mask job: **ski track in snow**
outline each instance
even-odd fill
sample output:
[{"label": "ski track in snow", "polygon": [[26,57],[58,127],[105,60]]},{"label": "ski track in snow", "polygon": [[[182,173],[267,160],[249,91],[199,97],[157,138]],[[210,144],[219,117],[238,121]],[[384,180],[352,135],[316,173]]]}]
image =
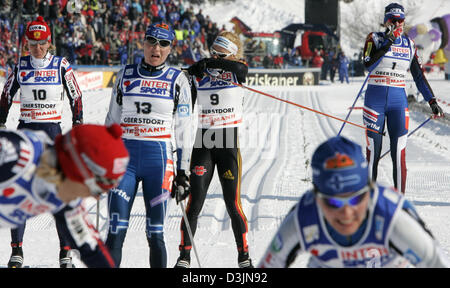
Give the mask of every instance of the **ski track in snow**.
[{"label": "ski track in snow", "polygon": [[[248,91],[244,104],[245,113],[244,122],[239,133],[243,161],[241,197],[243,209],[248,219],[248,241],[254,264],[258,262],[285,215],[307,189],[311,188],[311,172],[309,165],[311,154],[320,143],[338,133],[342,122]],[[407,198],[413,202],[435,236],[446,251],[450,251],[450,188],[450,160],[449,127],[436,121],[431,121],[408,139],[407,154],[408,175]],[[202,267],[237,267],[237,253],[230,221],[224,203],[217,173],[213,178],[204,206],[200,215],[194,240],[199,254]],[[344,119],[363,81],[359,79],[349,85],[338,84],[291,88],[281,87],[255,87],[265,92]],[[57,267],[58,243],[54,222],[50,215],[42,215],[27,222],[24,244],[25,264],[34,267]],[[128,231],[123,250],[122,267],[148,267],[148,246],[145,235],[145,210],[140,187],[135,201]],[[182,215],[180,208],[174,201],[169,201],[165,233],[168,254],[168,267],[173,267],[177,259],[180,236],[179,228]],[[85,123],[103,123],[108,109],[111,89],[84,92]],[[391,186],[392,165],[388,154],[380,163],[378,182]],[[1,229],[0,234],[0,265],[6,265],[10,254],[8,229]],[[364,130],[346,123],[341,134],[364,146]],[[100,234],[104,240],[107,232],[107,207],[106,196],[100,200]],[[410,131],[426,119],[426,114],[410,111]],[[14,103],[7,124],[9,128],[17,124],[18,105]],[[431,82],[431,86],[440,93],[448,91],[449,83],[444,81]],[[350,114],[349,121],[362,125],[362,110],[356,109]],[[70,111],[66,102],[62,129],[66,132],[70,125]],[[96,201],[89,198],[86,203],[95,226]],[[300,255],[292,267],[304,267],[308,259],[308,255]],[[384,151],[388,150],[389,139],[386,135],[383,146]],[[356,107],[363,107],[363,97],[356,102]],[[192,267],[199,267],[192,252]],[[85,267],[79,261],[75,260],[76,267]]]}]

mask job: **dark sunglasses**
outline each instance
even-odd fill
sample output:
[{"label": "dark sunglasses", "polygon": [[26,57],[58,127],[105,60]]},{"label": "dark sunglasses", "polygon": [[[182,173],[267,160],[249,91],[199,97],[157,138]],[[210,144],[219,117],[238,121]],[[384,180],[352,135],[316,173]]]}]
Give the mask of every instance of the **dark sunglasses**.
[{"label": "dark sunglasses", "polygon": [[158,39],[152,36],[146,36],[146,41],[147,41],[149,45],[154,46],[157,44],[159,44],[160,47],[166,47],[170,46],[172,42],[169,40],[162,39]]},{"label": "dark sunglasses", "polygon": [[348,205],[352,207],[357,205],[361,203],[361,202],[364,198],[367,192],[371,191],[371,187],[368,185],[348,197],[335,197],[329,196],[319,192],[316,192],[316,195],[323,200],[324,204],[328,207],[334,209],[339,209],[345,206],[346,205]]},{"label": "dark sunglasses", "polygon": [[394,24],[398,23],[400,24],[404,23],[405,19],[399,19],[393,18],[389,20],[390,22]]},{"label": "dark sunglasses", "polygon": [[212,56],[217,56],[221,58],[224,58],[232,55],[232,53],[225,53],[219,52],[212,48],[211,47],[210,52]]}]

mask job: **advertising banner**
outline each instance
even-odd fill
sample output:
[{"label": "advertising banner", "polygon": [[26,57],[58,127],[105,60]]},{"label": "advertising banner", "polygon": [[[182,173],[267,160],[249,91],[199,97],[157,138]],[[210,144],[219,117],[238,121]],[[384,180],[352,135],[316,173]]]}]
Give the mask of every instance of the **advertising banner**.
[{"label": "advertising banner", "polygon": [[[250,69],[246,79],[245,86],[290,86],[313,85],[319,85],[320,75],[321,68],[300,68],[298,69]],[[77,70],[77,76],[78,84],[82,90],[86,90],[104,88],[109,88],[113,87],[116,77],[117,71],[81,71]]]},{"label": "advertising banner", "polygon": [[302,68],[298,69],[250,69],[245,84],[248,86],[290,86],[313,85],[319,85],[320,71],[322,70],[319,68],[307,68],[301,69]]},{"label": "advertising banner", "polygon": [[81,90],[86,90],[99,89],[104,88],[103,83],[103,76],[104,72],[88,72],[76,71],[76,78],[79,86]]}]

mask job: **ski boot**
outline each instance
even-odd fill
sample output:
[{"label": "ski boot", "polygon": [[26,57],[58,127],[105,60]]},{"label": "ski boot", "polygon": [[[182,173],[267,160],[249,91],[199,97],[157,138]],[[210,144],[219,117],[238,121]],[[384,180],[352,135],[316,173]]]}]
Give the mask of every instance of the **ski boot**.
[{"label": "ski boot", "polygon": [[190,268],[190,250],[184,250],[184,249],[180,251],[180,256],[178,257],[176,265],[175,264],[174,268]]},{"label": "ski boot", "polygon": [[238,264],[239,268],[254,268],[254,266],[252,264],[252,262],[249,256],[249,253],[247,252],[239,252],[238,260]]},{"label": "ski boot", "polygon": [[12,251],[8,264],[8,268],[22,268],[23,262],[23,256],[22,243],[11,243]]},{"label": "ski boot", "polygon": [[59,262],[60,268],[75,268],[73,264],[72,263],[72,258],[70,255],[70,247],[62,247],[60,251],[59,258]]}]

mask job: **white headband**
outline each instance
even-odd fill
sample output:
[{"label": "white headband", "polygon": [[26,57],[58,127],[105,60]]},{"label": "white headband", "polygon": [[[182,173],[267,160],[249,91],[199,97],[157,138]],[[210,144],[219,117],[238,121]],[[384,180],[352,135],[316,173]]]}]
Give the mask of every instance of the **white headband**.
[{"label": "white headband", "polygon": [[225,37],[221,36],[219,36],[214,40],[213,45],[219,46],[231,52],[233,56],[234,55],[237,55],[238,51],[238,46],[234,43]]}]

